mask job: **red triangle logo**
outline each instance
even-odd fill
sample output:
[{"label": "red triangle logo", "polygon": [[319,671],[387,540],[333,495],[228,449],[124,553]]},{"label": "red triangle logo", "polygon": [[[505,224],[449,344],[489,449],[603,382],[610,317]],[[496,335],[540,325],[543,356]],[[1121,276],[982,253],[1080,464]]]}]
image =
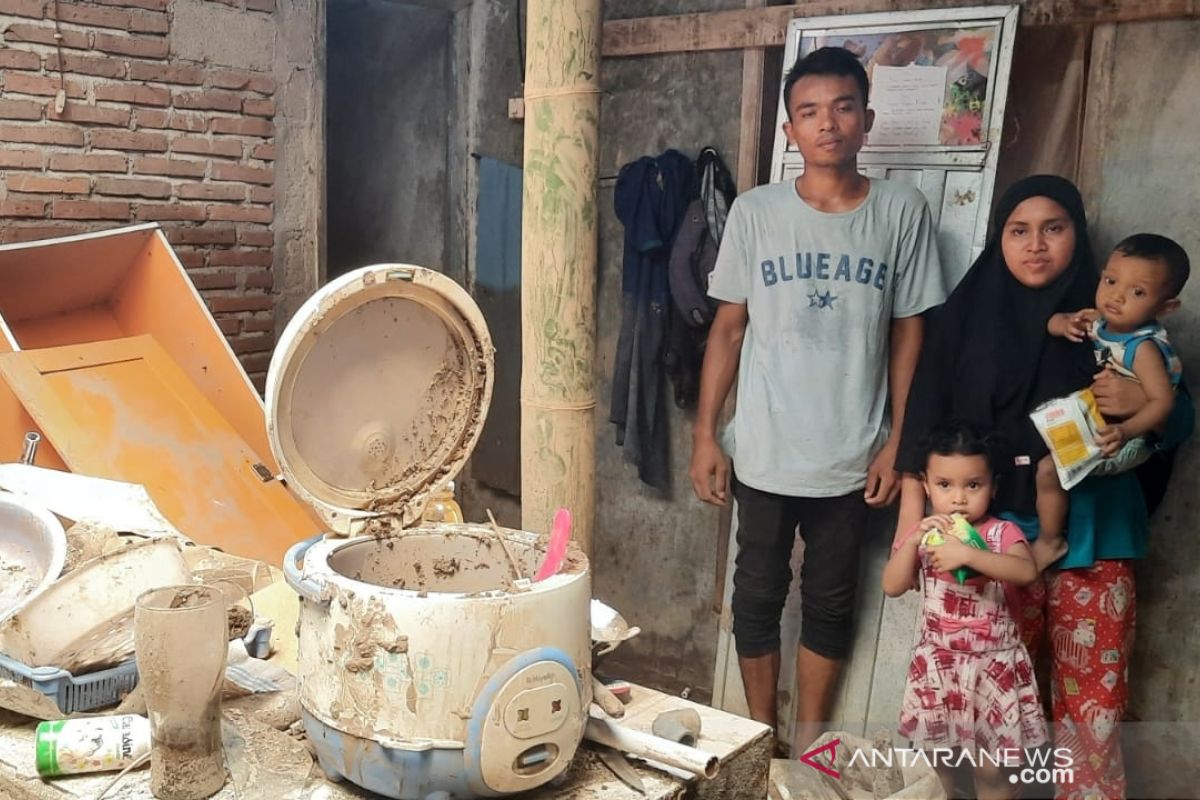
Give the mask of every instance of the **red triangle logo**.
[{"label": "red triangle logo", "polygon": [[829,764],[836,764],[837,753],[836,748],[840,743],[840,739],[835,739],[822,746],[808,751],[798,756],[800,761],[836,779],[840,779],[840,772],[820,761],[816,760],[816,756],[828,752]]}]

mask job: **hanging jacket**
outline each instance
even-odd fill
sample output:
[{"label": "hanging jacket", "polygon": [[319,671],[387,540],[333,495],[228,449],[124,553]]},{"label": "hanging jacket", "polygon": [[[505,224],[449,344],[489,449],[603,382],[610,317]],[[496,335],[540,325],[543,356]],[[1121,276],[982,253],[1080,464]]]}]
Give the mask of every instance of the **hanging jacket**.
[{"label": "hanging jacket", "polygon": [[622,279],[622,317],[614,371],[610,421],[616,425],[616,443],[624,448],[625,459],[636,465],[642,482],[663,490],[669,483],[667,412],[662,391],[664,376],[663,358],[671,311],[667,262],[672,242],[693,188],[692,161],[677,151],[669,150],[656,158],[644,157],[621,167],[614,194],[615,213],[625,228]]}]

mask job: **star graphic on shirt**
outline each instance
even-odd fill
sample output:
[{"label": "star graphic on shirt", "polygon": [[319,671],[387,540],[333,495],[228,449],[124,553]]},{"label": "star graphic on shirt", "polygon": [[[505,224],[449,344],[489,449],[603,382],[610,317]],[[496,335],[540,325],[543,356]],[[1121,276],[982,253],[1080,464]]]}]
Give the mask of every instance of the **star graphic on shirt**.
[{"label": "star graphic on shirt", "polygon": [[838,297],[833,295],[828,290],[822,293],[815,289],[807,296],[810,301],[810,307],[823,308],[832,308],[833,303]]}]

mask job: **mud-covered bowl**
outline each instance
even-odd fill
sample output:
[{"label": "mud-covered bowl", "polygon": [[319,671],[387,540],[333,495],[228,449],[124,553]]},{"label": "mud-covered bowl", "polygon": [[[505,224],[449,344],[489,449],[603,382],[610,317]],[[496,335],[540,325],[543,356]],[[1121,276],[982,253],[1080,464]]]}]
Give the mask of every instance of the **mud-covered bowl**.
[{"label": "mud-covered bowl", "polygon": [[63,569],[66,552],[66,540],[63,526],[55,516],[46,509],[11,493],[0,491],[0,621],[8,618],[30,602],[57,578]]}]

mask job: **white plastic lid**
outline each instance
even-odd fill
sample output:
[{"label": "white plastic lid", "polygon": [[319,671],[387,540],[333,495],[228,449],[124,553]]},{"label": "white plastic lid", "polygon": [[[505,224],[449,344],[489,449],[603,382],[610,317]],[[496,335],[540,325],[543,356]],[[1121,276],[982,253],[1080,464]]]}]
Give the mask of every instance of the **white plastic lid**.
[{"label": "white plastic lid", "polygon": [[289,322],[272,357],[266,381],[265,404],[270,445],[291,490],[314,507],[335,532],[354,533],[368,517],[396,516],[406,526],[418,520],[431,493],[458,474],[481,434],[493,388],[495,351],[481,312],[467,292],[447,276],[422,267],[390,264],[365,267],[333,280],[310,297]]}]

